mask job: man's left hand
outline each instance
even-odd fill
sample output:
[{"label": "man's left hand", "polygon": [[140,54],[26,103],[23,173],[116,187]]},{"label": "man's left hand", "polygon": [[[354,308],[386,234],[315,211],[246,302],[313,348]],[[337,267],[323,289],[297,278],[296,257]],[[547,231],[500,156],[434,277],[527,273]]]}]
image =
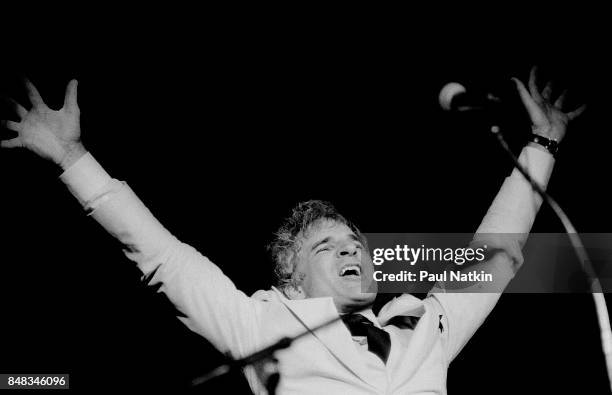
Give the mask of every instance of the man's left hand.
[{"label": "man's left hand", "polygon": [[531,70],[527,89],[523,83],[517,78],[512,78],[516,85],[521,99],[528,112],[531,119],[533,129],[533,133],[547,138],[559,142],[564,138],[568,123],[580,115],[585,109],[587,105],[583,105],[573,111],[567,112],[563,111],[567,90],[563,91],[554,102],[551,96],[552,92],[552,85],[550,81],[545,85],[543,90],[539,91],[536,84],[536,67],[534,66]]}]

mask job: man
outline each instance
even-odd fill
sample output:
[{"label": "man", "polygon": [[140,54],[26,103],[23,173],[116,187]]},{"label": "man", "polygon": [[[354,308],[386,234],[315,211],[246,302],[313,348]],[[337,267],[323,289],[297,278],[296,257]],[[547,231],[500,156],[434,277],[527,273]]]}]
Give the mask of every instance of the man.
[{"label": "man", "polygon": [[[258,292],[250,298],[236,289],[231,281],[211,262],[194,249],[176,239],[153,216],[127,185],[110,177],[80,143],[79,109],[77,103],[77,81],[68,84],[63,108],[57,112],[48,108],[33,85],[26,83],[32,107],[29,111],[14,102],[20,122],[5,122],[8,128],[18,133],[16,138],[1,142],[2,148],[25,147],[59,165],[64,171],[61,178],[94,219],[124,244],[127,257],[137,263],[149,284],[159,286],[180,313],[178,318],[192,330],[205,337],[220,350],[238,358],[260,349],[283,337],[302,333],[344,313],[345,320],[304,337],[278,355],[281,378],[277,392],[284,394],[368,394],[445,393],[447,367],[484,320],[499,298],[499,293],[443,293],[443,287],[435,287],[423,301],[407,293],[389,302],[375,316],[371,309],[376,294],[361,292],[361,280],[372,275],[372,264],[363,237],[358,229],[326,203],[313,201],[300,204],[278,233],[271,249],[277,266],[278,288]],[[507,178],[477,232],[475,243],[486,242],[496,253],[477,267],[493,274],[500,290],[510,281],[522,262],[521,251],[541,202],[516,170]],[[579,115],[583,108],[567,113],[562,112],[564,94],[552,101],[550,84],[539,92],[532,69],[528,88],[515,79],[519,94],[529,114],[540,143],[532,143],[522,151],[520,159],[537,181],[546,187],[555,160],[546,145],[547,140],[562,141],[568,121]],[[254,393],[266,393],[259,372],[249,367],[245,373]],[[496,238],[494,234],[515,235]],[[349,314],[360,310],[360,315]]]}]

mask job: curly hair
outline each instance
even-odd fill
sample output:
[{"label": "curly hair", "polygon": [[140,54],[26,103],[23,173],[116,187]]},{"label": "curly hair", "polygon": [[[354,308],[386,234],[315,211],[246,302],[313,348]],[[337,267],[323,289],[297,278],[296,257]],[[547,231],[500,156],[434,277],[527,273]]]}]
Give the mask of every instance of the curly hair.
[{"label": "curly hair", "polygon": [[290,216],[285,219],[275,235],[274,240],[267,246],[270,252],[275,265],[274,271],[276,279],[276,283],[279,288],[283,289],[289,286],[297,287],[303,280],[295,271],[297,264],[297,256],[300,249],[303,237],[307,237],[307,233],[311,227],[320,221],[326,219],[334,221],[348,226],[362,242],[367,250],[367,246],[365,238],[356,226],[339,213],[331,203],[319,200],[310,200],[300,203],[294,207]]}]

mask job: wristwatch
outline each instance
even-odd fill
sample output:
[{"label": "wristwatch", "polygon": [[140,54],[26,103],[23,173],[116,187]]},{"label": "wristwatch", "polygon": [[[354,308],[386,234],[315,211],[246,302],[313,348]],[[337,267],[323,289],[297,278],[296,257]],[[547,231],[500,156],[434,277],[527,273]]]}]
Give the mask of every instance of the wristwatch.
[{"label": "wristwatch", "polygon": [[540,145],[550,152],[553,156],[555,156],[558,150],[559,142],[555,140],[547,138],[537,134],[533,133],[530,137],[529,141]]}]

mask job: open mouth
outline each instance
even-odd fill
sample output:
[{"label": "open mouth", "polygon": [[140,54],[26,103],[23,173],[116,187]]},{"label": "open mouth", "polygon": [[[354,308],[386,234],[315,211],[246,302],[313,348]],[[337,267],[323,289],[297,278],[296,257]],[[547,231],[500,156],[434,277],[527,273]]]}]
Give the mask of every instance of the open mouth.
[{"label": "open mouth", "polygon": [[356,264],[349,264],[342,267],[339,273],[340,278],[341,277],[360,277],[361,275],[361,269],[360,265]]}]

